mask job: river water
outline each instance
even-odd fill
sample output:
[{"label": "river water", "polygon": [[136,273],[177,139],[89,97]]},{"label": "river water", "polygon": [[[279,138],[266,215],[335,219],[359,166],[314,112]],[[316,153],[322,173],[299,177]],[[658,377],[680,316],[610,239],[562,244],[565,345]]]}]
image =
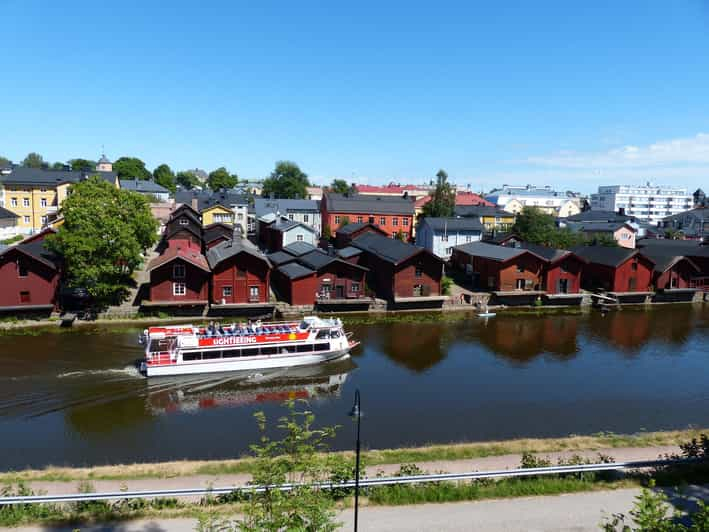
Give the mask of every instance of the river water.
[{"label": "river water", "polygon": [[362,394],[362,439],[367,448],[523,437],[542,437],[610,431],[623,433],[709,425],[709,308],[678,304],[649,310],[627,309],[602,315],[503,315],[487,320],[460,314],[402,314],[386,320],[366,317],[345,318],[346,327],[362,342],[349,359],[314,368],[300,368],[266,374],[240,374],[153,379],[141,378],[132,364],[142,353],[136,341],[140,327],[93,326],[70,332],[42,332],[0,336],[0,470],[50,465],[83,465],[193,459],[241,457],[259,436],[252,414],[262,409],[272,420],[283,413],[282,401],[288,397],[307,398],[320,424],[342,424],[335,447],[352,448],[353,426],[347,415],[357,387]]}]

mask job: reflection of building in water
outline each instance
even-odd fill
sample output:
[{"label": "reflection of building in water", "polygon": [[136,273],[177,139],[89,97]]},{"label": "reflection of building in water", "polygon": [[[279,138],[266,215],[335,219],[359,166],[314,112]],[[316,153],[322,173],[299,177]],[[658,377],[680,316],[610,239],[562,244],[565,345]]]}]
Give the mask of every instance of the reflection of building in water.
[{"label": "reflection of building in water", "polygon": [[148,394],[149,409],[155,413],[184,412],[195,412],[203,409],[219,407],[236,407],[250,404],[268,402],[281,402],[293,399],[309,399],[331,395],[338,396],[349,372],[357,366],[348,358],[333,363],[308,366],[302,366],[255,373],[242,372],[225,374],[212,374],[207,378],[200,376],[168,378],[152,381]]},{"label": "reflection of building in water", "polygon": [[448,346],[444,336],[444,331],[450,331],[450,328],[442,324],[418,323],[392,323],[388,332],[383,338],[382,349],[388,358],[398,364],[416,372],[422,372],[434,366],[440,362],[447,356]]},{"label": "reflection of building in water", "polygon": [[577,335],[578,318],[573,316],[554,316],[532,319],[527,318],[517,319],[510,317],[500,316],[479,329],[479,341],[497,354],[517,362],[527,362],[539,355],[549,353],[560,358],[572,358],[578,350],[576,339]]}]

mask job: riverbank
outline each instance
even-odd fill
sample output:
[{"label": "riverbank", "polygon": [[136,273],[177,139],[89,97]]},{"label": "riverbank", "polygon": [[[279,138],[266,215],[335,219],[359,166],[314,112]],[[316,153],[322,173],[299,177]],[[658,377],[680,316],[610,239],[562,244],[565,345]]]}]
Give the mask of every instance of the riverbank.
[{"label": "riverbank", "polygon": [[[363,451],[362,459],[373,475],[380,469],[391,472],[392,468],[404,464],[415,464],[437,470],[446,465],[452,469],[454,463],[468,467],[485,464],[491,467],[518,467],[522,453],[529,453],[548,456],[553,459],[566,457],[575,454],[591,457],[602,454],[622,453],[624,459],[655,459],[660,455],[678,451],[679,445],[709,432],[709,429],[688,429],[675,431],[642,432],[628,435],[608,433],[585,436],[571,436],[560,438],[529,438],[501,441],[478,442]],[[65,467],[49,466],[45,468],[0,473],[0,483],[30,482],[123,481],[153,479],[172,479],[194,477],[204,481],[206,477],[242,476],[247,479],[254,468],[254,460],[250,458],[227,460],[196,460],[138,464],[123,464],[86,467]],[[336,453],[351,458],[354,453],[347,451]]]}]

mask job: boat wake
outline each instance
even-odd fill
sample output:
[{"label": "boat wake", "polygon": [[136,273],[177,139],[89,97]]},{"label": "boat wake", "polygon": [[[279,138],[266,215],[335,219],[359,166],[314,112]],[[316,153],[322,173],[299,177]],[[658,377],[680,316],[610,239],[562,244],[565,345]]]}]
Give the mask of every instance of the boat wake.
[{"label": "boat wake", "polygon": [[91,376],[105,376],[109,375],[124,376],[139,378],[143,378],[136,366],[127,366],[121,369],[115,368],[73,371],[61,373],[57,375],[57,378],[63,379],[64,378],[75,378]]}]

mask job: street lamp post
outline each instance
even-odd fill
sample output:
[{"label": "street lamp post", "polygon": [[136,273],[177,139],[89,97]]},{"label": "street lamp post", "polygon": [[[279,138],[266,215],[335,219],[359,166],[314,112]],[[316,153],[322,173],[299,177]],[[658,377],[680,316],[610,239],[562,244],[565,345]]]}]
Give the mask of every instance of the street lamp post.
[{"label": "street lamp post", "polygon": [[361,405],[359,388],[355,392],[355,396],[353,406],[349,414],[351,417],[356,418],[357,427],[356,432],[356,452],[355,475],[355,492],[354,515],[354,531],[357,532],[358,528],[358,505],[359,491],[360,469],[360,437]]}]

